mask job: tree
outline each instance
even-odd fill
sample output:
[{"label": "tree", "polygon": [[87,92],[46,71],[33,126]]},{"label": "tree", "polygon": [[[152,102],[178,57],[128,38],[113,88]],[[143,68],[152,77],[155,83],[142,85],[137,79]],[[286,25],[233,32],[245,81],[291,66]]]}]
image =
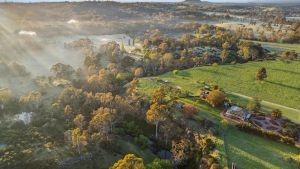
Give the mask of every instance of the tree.
[{"label": "tree", "polygon": [[221,119],[221,122],[223,129],[227,130],[229,123],[227,119],[223,119],[222,121]]},{"label": "tree", "polygon": [[262,81],[263,80],[266,78],[267,78],[267,72],[265,68],[263,68],[265,67],[261,68],[257,71],[256,76],[256,80]]},{"label": "tree", "polygon": [[23,104],[27,110],[28,111],[36,111],[34,110],[38,109],[42,102],[42,94],[40,92],[36,91],[33,91],[28,94],[30,95],[20,97],[20,98],[19,102]]},{"label": "tree", "polygon": [[207,100],[211,105],[215,107],[217,106],[221,106],[223,104],[226,97],[226,96],[222,91],[218,90],[214,90],[210,92],[209,93],[207,97]]},{"label": "tree", "polygon": [[228,50],[224,50],[226,49],[222,50],[221,54],[220,55],[221,58],[223,63],[227,63],[231,62],[235,60],[235,55],[232,51]]},{"label": "tree", "polygon": [[172,147],[171,151],[173,155],[173,159],[175,163],[175,165],[185,165],[189,159],[192,155],[192,147],[193,145],[191,141],[187,139],[182,139],[178,141],[173,141],[172,143]]},{"label": "tree", "polygon": [[142,77],[144,74],[144,69],[141,67],[137,68],[136,68],[134,72],[134,76],[137,77]]},{"label": "tree", "polygon": [[230,43],[228,42],[226,42],[222,44],[222,48],[225,50],[228,50],[230,47]]},{"label": "tree", "polygon": [[127,154],[124,158],[115,163],[112,167],[109,168],[112,169],[145,169],[145,166],[142,158],[139,158],[137,157],[133,154]]},{"label": "tree", "polygon": [[158,138],[158,131],[159,123],[165,120],[166,119],[167,107],[166,105],[162,105],[156,102],[151,105],[149,110],[148,110],[146,114],[146,118],[149,123],[154,123],[156,127],[156,130],[155,137]]},{"label": "tree", "polygon": [[168,68],[172,66],[173,65],[174,57],[172,53],[165,53],[162,58],[161,60],[162,64],[166,66]]},{"label": "tree", "polygon": [[173,166],[171,161],[169,160],[160,159],[156,158],[152,163],[146,165],[146,169],[173,169]]},{"label": "tree", "polygon": [[74,119],[75,120],[73,120],[75,125],[82,130],[83,129],[84,121],[85,123],[84,119],[84,116],[82,114],[78,114]]},{"label": "tree", "polygon": [[247,106],[248,109],[255,112],[259,112],[261,108],[261,100],[257,98],[253,98],[255,99],[250,100]]},{"label": "tree", "polygon": [[282,113],[279,109],[275,109],[271,112],[271,116],[274,118],[281,118],[282,117]]},{"label": "tree", "polygon": [[53,74],[54,73],[57,78],[70,79],[73,77],[71,76],[75,74],[75,71],[72,66],[60,63],[56,63],[58,64],[53,65],[50,70]]},{"label": "tree", "polygon": [[115,123],[120,119],[120,114],[116,111],[118,110],[114,109],[101,107],[97,110],[96,110],[95,114],[90,122],[90,127],[95,130],[101,133],[107,134],[111,132]]},{"label": "tree", "polygon": [[66,105],[64,109],[64,114],[69,117],[70,116],[73,114],[73,111],[71,106],[70,105]]},{"label": "tree", "polygon": [[76,148],[77,151],[80,155],[84,147],[88,144],[87,139],[87,133],[85,132],[83,132],[78,128],[72,130],[72,144],[74,148]]},{"label": "tree", "polygon": [[189,104],[184,104],[182,108],[182,112],[183,111],[185,117],[187,118],[191,118],[196,114],[198,113],[198,109],[193,105]]}]

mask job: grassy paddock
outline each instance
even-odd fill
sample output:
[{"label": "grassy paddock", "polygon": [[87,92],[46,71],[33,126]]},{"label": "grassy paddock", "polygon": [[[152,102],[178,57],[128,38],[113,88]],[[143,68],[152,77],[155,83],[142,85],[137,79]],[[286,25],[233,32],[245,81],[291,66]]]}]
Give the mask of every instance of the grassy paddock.
[{"label": "grassy paddock", "polygon": [[[220,160],[224,164],[228,163],[229,165],[233,162],[236,163],[238,168],[245,169],[251,169],[255,168],[260,169],[279,169],[284,168],[289,169],[293,169],[297,167],[296,163],[291,161],[300,153],[300,149],[295,147],[272,141],[272,140],[243,132],[238,130],[235,126],[229,126],[226,130],[222,126],[220,130],[220,135],[224,135],[224,137],[218,137],[217,148],[224,157]],[[190,99],[181,99],[183,102],[196,105],[200,110],[198,117],[201,118],[205,117],[210,119],[214,121],[217,125],[221,126],[220,122],[221,118],[220,118],[219,114],[221,110],[216,108],[211,108],[208,104],[196,102]],[[226,161],[224,158],[227,158]]]},{"label": "grassy paddock", "polygon": [[293,51],[293,49],[296,53],[300,54],[300,44],[293,44],[279,43],[265,42],[257,41],[253,41],[253,42],[261,44],[262,46],[272,51],[281,51],[286,50]]},{"label": "grassy paddock", "polygon": [[[280,61],[263,61],[261,62],[251,62],[244,64],[240,64],[217,66],[206,66],[195,68],[179,71],[179,73],[175,75],[171,72],[159,76],[155,78],[142,78],[140,81],[140,87],[143,92],[148,93],[150,92],[159,85],[156,79],[163,79],[168,80],[167,84],[175,87],[179,87],[190,92],[195,95],[199,94],[199,89],[203,82],[216,84],[223,88],[225,91],[237,93],[251,97],[257,97],[262,100],[289,107],[300,110],[300,85],[299,81],[300,77],[300,62],[295,61],[288,64]],[[265,111],[269,111],[273,109],[278,108],[282,111],[284,116],[289,118],[294,121],[300,123],[300,113],[296,110],[287,109],[273,105],[262,104]],[[262,82],[255,81],[255,76],[256,72],[260,67],[265,67],[267,71],[268,76],[266,80]],[[229,96],[234,102],[245,106],[248,101],[247,99],[232,95]]]},{"label": "grassy paddock", "polygon": [[[160,79],[168,80],[167,84],[175,87],[179,87],[190,92],[194,95],[199,95],[198,91],[203,81],[217,84],[225,88],[225,90],[243,94],[252,97],[256,96],[262,99],[299,109],[300,93],[299,92],[300,85],[299,81],[300,77],[300,62],[293,62],[289,65],[279,61],[268,61],[266,62],[252,62],[241,65],[240,64],[223,66],[208,66],[180,71],[176,76],[172,72],[156,77],[140,79],[139,91],[149,96],[160,84],[156,81]],[[226,129],[222,128],[220,123],[221,119],[220,114],[222,110],[210,107],[207,103],[198,102],[190,98],[180,98],[182,102],[192,104],[198,107],[200,111],[195,118],[207,118],[213,120],[216,125],[220,126],[219,132],[221,136],[217,138],[217,148],[222,156],[221,163],[226,165],[235,162],[238,168],[245,169],[250,169],[254,168],[261,169],[292,169],[297,168],[297,164],[293,161],[300,152],[300,149],[295,147],[276,142],[269,139],[246,133],[239,130],[235,126],[230,126]],[[268,79],[264,82],[260,83],[255,81],[255,71],[261,67],[266,67],[268,74]],[[229,97],[235,102],[243,106],[247,106],[248,99],[229,94]],[[295,121],[300,121],[298,112],[283,110],[285,116],[292,118]],[[262,106],[266,112],[276,107]]]}]

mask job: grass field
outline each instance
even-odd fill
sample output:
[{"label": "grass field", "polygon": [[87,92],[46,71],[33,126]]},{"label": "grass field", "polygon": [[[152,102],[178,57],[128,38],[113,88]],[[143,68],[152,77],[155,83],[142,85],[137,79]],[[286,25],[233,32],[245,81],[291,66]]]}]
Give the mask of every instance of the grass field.
[{"label": "grass field", "polygon": [[[267,61],[263,62],[252,62],[242,65],[238,64],[234,65],[218,66],[207,66],[180,71],[176,76],[172,72],[156,77],[144,78],[140,79],[139,91],[149,96],[160,83],[158,80],[168,81],[167,84],[175,87],[179,87],[190,92],[195,95],[197,95],[202,82],[207,82],[217,84],[226,90],[243,94],[252,97],[256,96],[265,100],[299,109],[300,97],[300,62],[294,62],[288,64],[278,61]],[[295,169],[298,167],[296,163],[291,161],[300,153],[300,149],[295,147],[276,142],[262,137],[240,131],[235,127],[230,125],[226,130],[220,127],[219,132],[221,133],[218,139],[217,148],[223,156],[220,163],[227,164],[236,163],[238,168],[245,169]],[[212,107],[205,103],[198,102],[190,98],[181,98],[181,102],[189,103],[197,106],[200,111],[195,118],[208,118],[214,121],[216,125],[221,126],[220,122],[221,120],[220,113],[222,110]],[[261,83],[255,81],[255,71],[261,67],[266,67],[268,73],[268,77],[266,81]],[[300,121],[300,116],[299,112],[294,112],[290,110],[283,110],[285,116],[292,118],[296,123]],[[231,94],[227,95],[235,102],[244,106],[248,104],[248,99]],[[262,106],[267,111],[275,107]]]},{"label": "grass field", "polygon": [[[250,134],[240,131],[234,126],[229,126],[227,130],[220,129],[221,136],[224,133],[224,137],[219,138],[217,149],[221,152],[221,154],[227,158],[227,162],[229,165],[233,162],[237,163],[237,168],[244,169],[296,169],[298,165],[294,162],[290,162],[290,158],[295,158],[300,153],[300,149],[298,148],[275,142],[271,140],[261,137]],[[209,104],[196,102],[191,99],[181,99],[181,101],[187,103],[192,104],[197,106],[200,110],[196,118],[208,118],[214,121],[219,127],[221,118],[219,114],[221,110],[213,108],[208,105]]]},{"label": "grass field", "polygon": [[293,50],[299,54],[300,54],[300,44],[292,44],[280,43],[264,42],[256,41],[252,41],[256,43],[262,44],[262,46],[272,51],[275,50],[273,51],[277,51],[288,50],[293,51]]},{"label": "grass field", "polygon": [[[189,69],[180,71],[175,75],[171,72],[159,76],[154,78],[144,78],[140,80],[140,86],[144,92],[149,93],[160,84],[156,81],[159,79],[168,80],[167,84],[175,87],[179,87],[190,92],[195,95],[199,95],[199,89],[202,85],[202,82],[216,84],[223,88],[227,92],[233,92],[252,97],[257,97],[262,100],[281,105],[280,107],[272,104],[267,104],[263,103],[263,110],[268,111],[277,108],[282,111],[284,116],[289,118],[294,121],[300,123],[300,78],[300,62],[295,61],[288,64],[280,61],[264,61],[262,62],[250,62],[245,64],[241,64],[217,66],[207,66]],[[255,80],[256,71],[261,67],[265,67],[267,71],[268,77],[262,83]],[[248,99],[229,94],[229,98],[233,100],[234,102],[244,106],[248,103]],[[282,107],[285,106],[299,110],[290,109]]]}]

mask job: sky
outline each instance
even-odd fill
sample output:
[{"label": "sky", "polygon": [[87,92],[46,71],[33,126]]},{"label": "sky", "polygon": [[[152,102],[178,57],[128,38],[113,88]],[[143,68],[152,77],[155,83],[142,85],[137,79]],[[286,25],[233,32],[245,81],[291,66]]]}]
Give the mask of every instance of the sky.
[{"label": "sky", "polygon": [[[250,2],[283,2],[299,2],[300,4],[300,0],[204,0],[202,1],[217,2],[237,2],[241,3]],[[126,2],[179,2],[184,0],[117,0],[115,1]],[[65,0],[0,0],[0,2],[8,1],[19,2],[36,2],[45,1],[49,2],[54,1],[52,2],[59,1],[67,1]],[[72,1],[85,1],[83,0],[69,0]]]}]

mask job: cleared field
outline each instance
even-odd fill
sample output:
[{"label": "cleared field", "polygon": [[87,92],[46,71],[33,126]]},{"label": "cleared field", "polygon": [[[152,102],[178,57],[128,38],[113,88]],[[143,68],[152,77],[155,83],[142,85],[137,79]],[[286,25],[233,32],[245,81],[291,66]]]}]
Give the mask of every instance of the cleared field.
[{"label": "cleared field", "polygon": [[300,44],[292,44],[280,43],[264,42],[257,41],[253,41],[253,42],[258,43],[263,45],[263,47],[268,49],[272,51],[272,50],[277,51],[288,50],[293,51],[293,50],[299,54],[300,54]]},{"label": "cleared field", "polygon": [[[202,82],[218,85],[228,92],[232,92],[249,97],[257,97],[267,102],[262,102],[264,111],[269,111],[276,108],[280,109],[285,117],[287,117],[296,122],[300,123],[300,115],[299,111],[300,107],[300,62],[292,62],[288,64],[280,61],[264,61],[262,62],[250,62],[245,64],[241,64],[217,66],[206,66],[179,71],[176,75],[171,72],[162,75],[155,78],[144,78],[140,80],[140,86],[144,92],[149,93],[156,87],[159,85],[158,79],[160,79],[167,82],[167,84],[175,87],[179,87],[190,92],[194,95],[199,95],[199,89],[202,85]],[[260,67],[265,67],[267,71],[268,76],[266,80],[262,82],[255,81],[255,76],[256,72]],[[234,102],[245,106],[248,99],[231,94],[228,94],[229,98],[233,100]],[[286,109],[282,106],[291,107]],[[275,104],[266,104],[269,102],[273,103]]]},{"label": "cleared field", "polygon": [[[225,153],[225,158],[227,158],[227,162],[229,165],[233,162],[236,163],[238,168],[245,169],[293,169],[297,168],[297,164],[295,162],[291,162],[291,159],[295,159],[298,153],[300,153],[300,149],[298,148],[275,142],[271,140],[261,137],[250,134],[240,131],[234,126],[230,126],[225,130],[221,128],[219,132],[225,136],[219,138],[218,145],[218,149],[223,156]],[[214,121],[219,127],[221,118],[219,114],[221,110],[211,107],[205,103],[196,102],[191,99],[181,99],[181,101],[191,104],[196,105],[200,110],[196,118],[208,118]]]}]

